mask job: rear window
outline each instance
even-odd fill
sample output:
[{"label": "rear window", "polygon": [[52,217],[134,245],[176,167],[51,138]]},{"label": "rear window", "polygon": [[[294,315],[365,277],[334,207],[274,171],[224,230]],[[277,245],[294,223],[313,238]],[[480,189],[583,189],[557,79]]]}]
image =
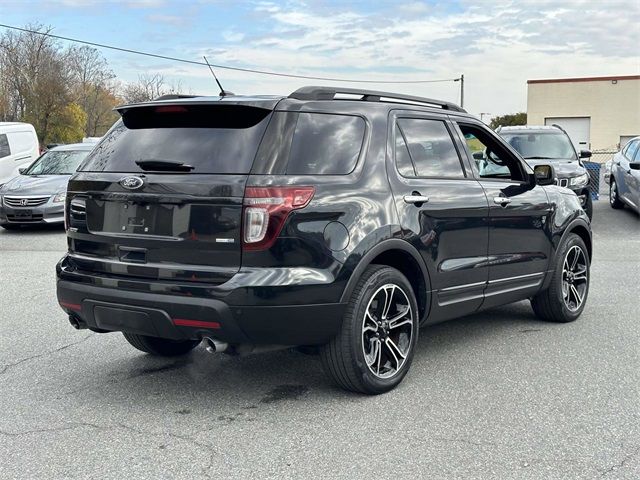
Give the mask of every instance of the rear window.
[{"label": "rear window", "polygon": [[340,175],[350,173],[355,167],[363,145],[365,130],[365,121],[360,117],[347,115],[288,112],[276,112],[274,115],[257,156],[253,173],[266,174],[310,175]]},{"label": "rear window", "polygon": [[244,174],[249,173],[268,120],[271,110],[254,107],[233,105],[185,105],[163,105],[151,107],[136,107],[124,112],[121,119],[90,154],[80,168],[81,171],[138,172],[145,171],[135,162],[145,160],[179,162],[192,166],[191,173]]}]

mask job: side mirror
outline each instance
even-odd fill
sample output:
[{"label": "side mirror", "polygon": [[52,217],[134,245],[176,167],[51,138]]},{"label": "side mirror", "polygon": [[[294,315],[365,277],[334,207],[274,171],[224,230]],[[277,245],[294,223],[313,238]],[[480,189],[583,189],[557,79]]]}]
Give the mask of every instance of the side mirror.
[{"label": "side mirror", "polygon": [[28,169],[24,168],[19,168],[18,171],[20,175],[24,174],[24,172]]},{"label": "side mirror", "polygon": [[555,173],[553,167],[550,165],[546,165],[542,164],[534,166],[534,175],[536,184],[544,186],[545,185],[554,185]]},{"label": "side mirror", "polygon": [[640,162],[630,162],[629,164],[629,168],[632,170],[640,170]]},{"label": "side mirror", "polygon": [[592,152],[589,150],[581,150],[579,154],[579,157],[582,158],[588,158],[592,157]]}]

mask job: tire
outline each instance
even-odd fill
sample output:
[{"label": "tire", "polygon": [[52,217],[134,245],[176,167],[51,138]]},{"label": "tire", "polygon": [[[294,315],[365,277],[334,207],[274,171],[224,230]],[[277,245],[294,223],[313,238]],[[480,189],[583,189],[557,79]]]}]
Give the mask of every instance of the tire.
[{"label": "tire", "polygon": [[169,357],[183,355],[188,353],[196,347],[201,342],[198,340],[174,341],[174,340],[160,338],[123,332],[123,336],[132,346],[141,351],[156,356]]},{"label": "tire", "polygon": [[593,201],[591,197],[591,193],[589,190],[587,193],[587,197],[585,203],[584,209],[589,219],[592,220],[593,214]]},{"label": "tire", "polygon": [[621,209],[624,207],[624,203],[620,199],[618,193],[617,186],[613,174],[610,178],[610,184],[609,199],[611,207],[615,209]]},{"label": "tire", "polygon": [[556,255],[556,264],[551,282],[548,288],[531,299],[531,304],[535,314],[542,320],[565,323],[574,321],[578,318],[584,309],[588,296],[590,276],[590,261],[585,243],[578,235],[571,233],[567,237]]},{"label": "tire", "polygon": [[418,306],[411,285],[404,275],[394,268],[382,265],[370,265],[363,273],[356,286],[348,303],[340,333],[327,344],[320,348],[321,362],[326,373],[337,385],[346,390],[368,394],[381,394],[394,388],[401,382],[408,371],[412,361],[418,336]]},{"label": "tire", "polygon": [[0,224],[0,228],[1,227],[4,229],[9,230],[11,231],[20,229],[20,225],[18,224]]}]

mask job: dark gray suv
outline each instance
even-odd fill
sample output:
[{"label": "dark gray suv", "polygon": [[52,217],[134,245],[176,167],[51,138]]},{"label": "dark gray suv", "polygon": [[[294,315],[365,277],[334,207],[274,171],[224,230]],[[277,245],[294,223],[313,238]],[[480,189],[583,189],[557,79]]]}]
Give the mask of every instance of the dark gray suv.
[{"label": "dark gray suv", "polygon": [[533,167],[541,163],[553,165],[556,175],[556,184],[568,188],[576,193],[583,207],[590,219],[592,218],[592,200],[590,192],[590,176],[582,163],[581,159],[591,157],[591,151],[583,150],[577,153],[567,133],[558,125],[552,126],[515,126],[499,127],[495,130]]}]

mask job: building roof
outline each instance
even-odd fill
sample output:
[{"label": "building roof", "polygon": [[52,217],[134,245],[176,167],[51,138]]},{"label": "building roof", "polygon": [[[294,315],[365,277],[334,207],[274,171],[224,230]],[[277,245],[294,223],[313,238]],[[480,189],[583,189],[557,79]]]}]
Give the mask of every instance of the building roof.
[{"label": "building roof", "polygon": [[640,75],[622,75],[620,76],[613,76],[591,77],[560,78],[554,79],[541,79],[527,80],[527,84],[554,83],[566,83],[589,82],[603,81],[636,80],[640,80]]}]

